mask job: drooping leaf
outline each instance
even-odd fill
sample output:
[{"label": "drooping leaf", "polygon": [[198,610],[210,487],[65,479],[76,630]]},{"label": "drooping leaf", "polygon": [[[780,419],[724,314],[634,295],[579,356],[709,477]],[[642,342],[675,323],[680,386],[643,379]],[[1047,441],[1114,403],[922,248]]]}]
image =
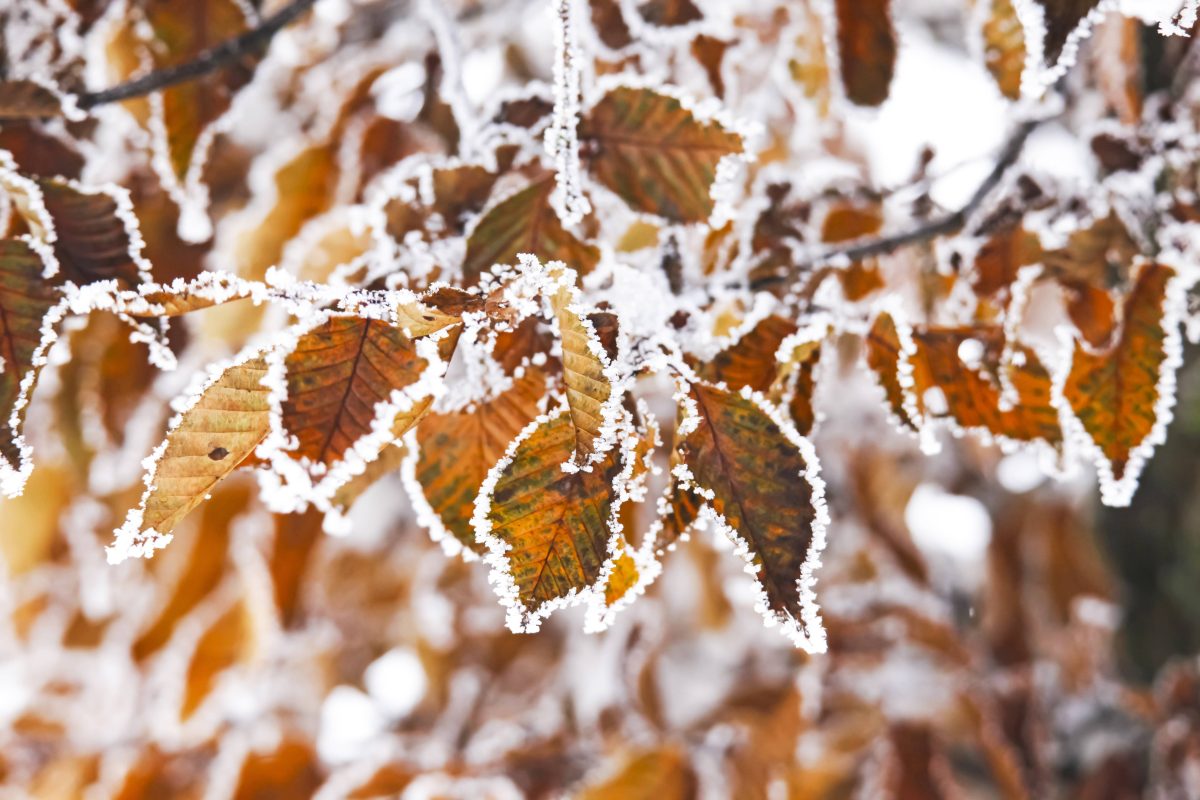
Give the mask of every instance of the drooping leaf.
[{"label": "drooping leaf", "polygon": [[1117,339],[1106,351],[1094,352],[1081,344],[1076,344],[1062,393],[1079,424],[1098,450],[1102,495],[1107,504],[1127,505],[1143,465],[1163,433],[1172,396],[1163,397],[1163,377],[1174,373],[1179,361],[1178,318],[1172,311],[1171,285],[1176,272],[1165,264],[1144,264],[1123,304],[1122,325]]},{"label": "drooping leaf", "polygon": [[415,474],[425,501],[438,516],[444,528],[466,547],[480,552],[471,523],[474,501],[488,473],[504,454],[508,446],[539,413],[539,404],[546,390],[545,375],[535,368],[527,368],[523,376],[514,380],[510,388],[491,399],[474,403],[460,411],[430,414],[423,420],[416,433],[419,451]]},{"label": "drooping leaf", "polygon": [[847,97],[855,104],[865,106],[879,106],[887,99],[895,67],[897,48],[896,34],[891,20],[891,0],[836,0],[837,38],[841,74]]},{"label": "drooping leaf", "polygon": [[110,560],[119,561],[130,555],[150,555],[170,541],[169,533],[182,518],[204,501],[211,490],[249,456],[270,430],[269,390],[262,383],[267,373],[267,363],[261,355],[229,366],[206,386],[189,407],[174,421],[163,448],[147,477],[148,488],[142,500],[141,507],[130,514],[109,551]]},{"label": "drooping leaf", "polygon": [[[52,283],[42,276],[46,265],[28,243],[16,240],[2,240],[0,244],[0,360],[0,454],[14,472],[21,471],[25,461],[22,432],[27,396],[41,369],[34,358],[42,338],[43,319],[58,300],[58,294]],[[6,485],[5,492],[20,490]]]},{"label": "drooping leaf", "polygon": [[[906,352],[893,316],[888,313],[880,313],[874,321],[866,339],[866,361],[884,390],[888,407],[897,420],[914,431],[918,429],[918,423],[914,416],[917,409],[909,404],[905,387],[900,380],[902,364],[907,364]],[[911,366],[907,366],[908,374],[911,375]]]},{"label": "drooping leaf", "polygon": [[0,120],[51,118],[62,114],[62,102],[60,97],[53,91],[40,83],[30,80],[17,79],[13,80],[0,81]]},{"label": "drooping leaf", "polygon": [[607,558],[612,534],[610,522],[615,501],[613,483],[621,467],[615,450],[587,470],[563,471],[563,465],[571,460],[575,445],[575,432],[570,416],[562,411],[529,432],[516,447],[510,462],[500,469],[490,493],[480,498],[487,524],[476,533],[485,535],[495,563],[513,588],[508,622],[516,630],[533,630],[553,606],[547,606],[595,586]]},{"label": "drooping leaf", "polygon": [[573,284],[575,277],[571,271],[565,271],[560,278],[562,282],[551,299],[562,350],[563,376],[570,413],[576,437],[575,463],[583,465],[599,450],[597,443],[602,437],[602,430],[612,413],[608,411],[612,398],[612,389],[601,355],[605,350],[592,325],[584,323],[577,309],[578,293]]},{"label": "drooping leaf", "polygon": [[1020,99],[1022,76],[1025,64],[1026,47],[1024,30],[1017,15],[1013,0],[986,0],[986,8],[983,31],[985,63],[1003,95],[1010,100]]},{"label": "drooping leaf", "polygon": [[43,179],[38,181],[45,207],[54,225],[56,236],[54,251],[65,279],[83,285],[102,280],[117,280],[121,288],[132,288],[142,281],[142,272],[149,266],[141,256],[141,235],[127,195],[115,195],[105,190],[89,190],[72,183],[55,179]]},{"label": "drooping leaf", "polygon": [[723,520],[731,536],[736,536],[747,548],[746,556],[754,568],[767,616],[779,623],[796,643],[816,651],[824,650],[824,634],[812,592],[813,576],[824,541],[825,514],[823,492],[812,450],[799,445],[805,441],[792,438],[754,399],[700,382],[688,386],[688,398],[694,405],[694,428],[683,433],[676,443],[682,462],[690,472],[689,484]]},{"label": "drooping leaf", "polygon": [[589,169],[594,176],[636,210],[654,214],[679,222],[699,222],[708,218],[715,206],[711,193],[719,163],[723,158],[741,153],[744,146],[743,138],[716,122],[701,121],[677,99],[645,89],[622,87],[610,91],[587,113],[580,126],[580,138]]},{"label": "drooping leaf", "polygon": [[[145,48],[146,54],[159,69],[192,61],[204,51],[242,33],[248,26],[244,8],[235,0],[158,0],[143,5],[151,38]],[[183,82],[162,91],[161,115],[166,134],[166,155],[174,176],[182,183],[187,176],[199,143],[206,129],[228,110],[235,92],[250,77],[246,65],[253,62],[248,58],[241,63],[196,80]]]},{"label": "drooping leaf", "polygon": [[589,272],[599,262],[599,251],[595,246],[582,242],[563,227],[550,201],[550,196],[555,186],[554,176],[549,176],[540,180],[498,204],[485,214],[468,238],[466,255],[463,267],[464,283],[474,285],[481,274],[496,264],[516,264],[518,254],[530,253],[545,261],[556,260],[564,262],[582,274]]},{"label": "drooping leaf", "polygon": [[[381,411],[389,410],[395,396],[416,383],[430,364],[418,353],[417,344],[399,328],[386,322],[347,315],[335,315],[302,335],[284,361],[288,397],[282,402],[282,423],[284,431],[298,440],[298,447],[288,452],[292,458],[306,459],[313,465],[329,467],[345,458],[348,451],[372,432]],[[408,408],[400,409],[404,433],[428,407],[428,403],[415,398]],[[442,340],[451,352],[457,337],[450,336]]]}]

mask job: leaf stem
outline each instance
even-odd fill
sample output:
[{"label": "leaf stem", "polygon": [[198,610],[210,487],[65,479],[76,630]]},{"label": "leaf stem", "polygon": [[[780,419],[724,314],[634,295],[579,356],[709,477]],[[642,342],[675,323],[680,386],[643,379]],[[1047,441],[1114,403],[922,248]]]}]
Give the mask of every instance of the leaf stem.
[{"label": "leaf stem", "polygon": [[84,111],[98,106],[141,96],[201,77],[230,62],[257,51],[266,46],[275,34],[294,21],[315,4],[316,0],[295,0],[254,27],[233,38],[202,52],[191,61],[155,70],[145,75],[103,90],[78,95],[77,104]]}]

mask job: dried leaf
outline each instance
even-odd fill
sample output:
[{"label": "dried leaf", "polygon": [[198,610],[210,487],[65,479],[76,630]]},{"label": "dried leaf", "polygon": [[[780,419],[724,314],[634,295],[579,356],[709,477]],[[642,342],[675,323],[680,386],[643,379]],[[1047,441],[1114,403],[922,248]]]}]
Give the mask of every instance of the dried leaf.
[{"label": "dried leaf", "polygon": [[41,370],[34,357],[42,338],[43,319],[58,300],[57,290],[43,275],[45,264],[26,242],[14,240],[2,240],[0,244],[0,367],[0,454],[14,472],[22,470],[26,460],[21,429],[25,414],[25,402]]},{"label": "dried leaf", "polygon": [[1045,33],[1043,44],[1043,58],[1047,65],[1055,65],[1063,54],[1067,41],[1089,14],[1100,5],[1100,0],[1033,0],[1042,8]]},{"label": "dried leaf", "polygon": [[[495,483],[476,505],[476,517],[487,521],[484,529],[476,522],[477,533],[485,534],[494,564],[507,580],[513,594],[509,614],[510,626],[517,630],[534,630],[555,605],[595,585],[609,554],[610,539],[613,535],[610,525],[615,498],[613,482],[621,467],[614,450],[602,461],[586,470],[564,471],[562,466],[571,459],[576,439],[570,415],[560,412],[519,439],[510,461],[494,473]],[[501,587],[502,598],[510,591]]]},{"label": "dried leaf", "polygon": [[415,475],[425,502],[440,519],[442,526],[467,548],[480,552],[471,523],[474,502],[489,471],[503,456],[509,445],[539,413],[539,405],[546,390],[546,376],[535,368],[528,368],[520,378],[516,378],[510,388],[491,399],[473,403],[460,411],[430,414],[423,420],[416,433],[419,451]]},{"label": "dried leaf", "polygon": [[895,67],[897,51],[897,41],[891,18],[891,0],[836,0],[837,37],[841,74],[847,97],[853,103],[864,106],[879,106],[887,99]]},{"label": "dried leaf", "polygon": [[776,354],[785,339],[796,332],[797,328],[792,322],[776,315],[772,315],[765,318],[733,344],[718,353],[711,361],[700,366],[698,373],[702,378],[713,383],[724,382],[731,391],[740,391],[744,386],[763,393],[771,387],[777,376],[779,366],[776,360]]},{"label": "dried leaf", "polygon": [[813,571],[818,565],[827,519],[815,455],[806,441],[788,432],[752,398],[701,383],[690,384],[687,398],[695,404],[694,428],[681,433],[677,445],[682,462],[691,473],[689,484],[720,516],[729,533],[747,548],[745,556],[755,569],[766,616],[783,625],[785,633],[799,645],[815,651],[825,650],[824,634],[812,592]]},{"label": "dried leaf", "polygon": [[1102,492],[1105,502],[1116,505],[1128,504],[1142,467],[1160,437],[1169,418],[1169,404],[1173,399],[1173,382],[1164,385],[1164,378],[1171,378],[1180,360],[1177,321],[1169,306],[1177,300],[1170,297],[1175,270],[1162,264],[1144,264],[1123,304],[1121,333],[1109,350],[1096,353],[1077,343],[1062,392],[1080,426],[1097,448]]},{"label": "dried leaf", "polygon": [[589,0],[591,20],[597,33],[604,45],[614,50],[619,50],[631,44],[633,40],[631,34],[622,14],[619,0]]},{"label": "dried leaf", "polygon": [[182,518],[204,501],[210,491],[251,454],[270,430],[269,392],[262,382],[268,370],[265,359],[259,356],[229,366],[196,397],[194,403],[177,418],[166,438],[165,446],[147,477],[148,488],[139,509],[131,513],[109,553],[110,559],[120,560],[128,555],[149,555],[169,542],[168,534]]},{"label": "dried leaf", "polygon": [[1025,64],[1026,46],[1024,30],[1017,15],[1013,0],[983,0],[988,4],[983,29],[985,63],[1003,95],[1010,100],[1018,100],[1021,95],[1021,82]]},{"label": "dried leaf", "polygon": [[141,282],[143,270],[149,266],[141,256],[141,235],[127,195],[101,190],[88,190],[74,184],[56,179],[43,179],[38,181],[45,207],[53,222],[56,235],[54,251],[65,279],[83,285],[102,280],[117,280],[121,288],[133,288]]},{"label": "dried leaf", "polygon": [[725,157],[740,154],[744,146],[742,137],[716,122],[701,122],[675,98],[648,90],[623,87],[609,91],[587,114],[581,124],[580,137],[590,171],[599,181],[617,194],[635,210],[651,213],[679,222],[699,222],[709,218],[714,208],[711,191],[716,178],[718,164]]},{"label": "dried leaf", "polygon": [[562,283],[551,299],[562,349],[563,373],[568,405],[576,436],[575,463],[582,465],[588,462],[598,451],[597,442],[603,438],[603,429],[606,424],[612,424],[611,411],[612,388],[601,355],[605,350],[590,322],[586,324],[577,311],[578,293],[573,284],[575,276],[569,271],[561,274]]},{"label": "dried leaf", "polygon": [[550,202],[550,196],[556,184],[552,175],[534,183],[525,189],[502,201],[485,214],[468,238],[466,255],[463,267],[464,283],[474,285],[482,274],[496,264],[516,264],[518,254],[526,253],[534,255],[544,261],[560,260],[585,275],[599,262],[599,249],[579,240],[562,226]]}]

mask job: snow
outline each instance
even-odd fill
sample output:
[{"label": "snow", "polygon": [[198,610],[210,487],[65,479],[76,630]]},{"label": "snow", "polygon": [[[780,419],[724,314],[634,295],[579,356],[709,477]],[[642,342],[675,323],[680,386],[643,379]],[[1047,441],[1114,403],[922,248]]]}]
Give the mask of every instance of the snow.
[{"label": "snow", "polygon": [[904,518],[916,545],[929,556],[946,558],[961,567],[978,567],[982,562],[992,535],[991,517],[980,501],[971,497],[949,493],[937,484],[923,483],[916,487],[905,509]]}]

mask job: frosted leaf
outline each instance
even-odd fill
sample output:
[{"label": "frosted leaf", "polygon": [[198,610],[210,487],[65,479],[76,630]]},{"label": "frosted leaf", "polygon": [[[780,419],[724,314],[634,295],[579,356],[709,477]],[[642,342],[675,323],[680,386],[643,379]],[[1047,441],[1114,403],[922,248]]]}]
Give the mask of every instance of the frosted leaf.
[{"label": "frosted leaf", "polygon": [[583,56],[578,42],[576,13],[576,0],[551,0],[555,19],[554,110],[552,122],[545,135],[546,151],[554,159],[557,187],[551,199],[563,223],[568,226],[578,224],[591,208],[582,186],[582,170],[580,158],[578,130],[581,106]]}]

